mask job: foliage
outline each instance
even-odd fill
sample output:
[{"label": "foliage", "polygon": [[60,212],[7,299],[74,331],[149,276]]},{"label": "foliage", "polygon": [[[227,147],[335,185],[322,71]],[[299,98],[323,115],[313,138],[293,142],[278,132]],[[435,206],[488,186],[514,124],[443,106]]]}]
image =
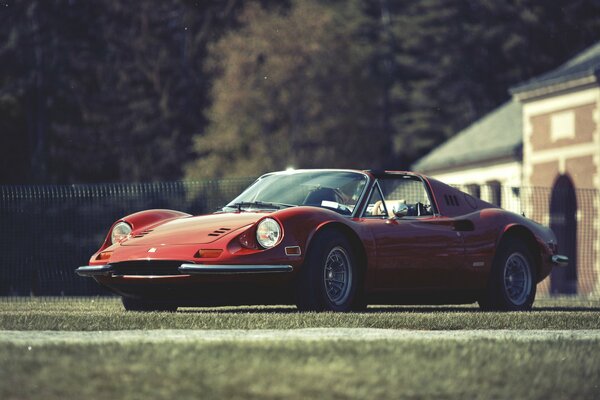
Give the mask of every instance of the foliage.
[{"label": "foliage", "polygon": [[240,29],[230,32],[210,48],[210,57],[206,68],[217,75],[212,92],[212,104],[207,113],[210,124],[205,134],[196,138],[195,144],[199,157],[188,169],[188,178],[255,174],[289,166],[299,168],[322,167],[365,167],[377,162],[378,156],[385,152],[385,143],[376,127],[379,82],[369,69],[372,49],[360,33],[363,17],[355,6],[327,6],[314,1],[295,1],[290,9],[267,10],[255,4],[249,4],[242,12]]},{"label": "foliage", "polygon": [[408,0],[393,3],[391,28],[394,78],[390,96],[396,111],[392,117],[396,151],[400,156],[404,166],[508,99],[508,88],[529,78],[552,69],[588,45],[598,40],[600,3],[596,1],[580,1],[560,0],[552,2],[529,0],[495,1],[447,0],[423,0],[416,2]]},{"label": "foliage", "polygon": [[598,40],[600,4],[597,0],[557,0],[549,3],[532,0],[436,0],[218,1],[128,2],[121,0],[36,0],[26,1],[6,0],[0,9],[0,183],[58,183],[112,181],[144,181],[231,175],[254,176],[264,171],[288,167],[371,167],[406,168],[423,154],[509,98],[507,88],[555,67]]},{"label": "foliage", "polygon": [[182,161],[191,157],[190,137],[201,130],[204,123],[201,110],[206,104],[207,77],[197,73],[202,67],[206,43],[218,36],[220,31],[232,23],[235,1],[211,2],[193,2],[182,0],[166,3],[143,2],[139,4],[113,0],[102,0],[93,2],[64,0],[48,1],[35,0],[27,2],[9,2],[0,9],[0,115],[5,116],[2,136],[3,150],[8,156],[0,170],[3,182],[65,182],[171,180],[181,177]]}]

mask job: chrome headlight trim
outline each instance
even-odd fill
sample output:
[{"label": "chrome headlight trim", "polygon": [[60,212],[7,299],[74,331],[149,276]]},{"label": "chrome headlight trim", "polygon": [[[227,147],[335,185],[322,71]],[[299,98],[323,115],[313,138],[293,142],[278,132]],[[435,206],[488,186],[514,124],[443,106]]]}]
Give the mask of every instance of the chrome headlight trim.
[{"label": "chrome headlight trim", "polygon": [[128,223],[121,221],[114,226],[111,232],[111,244],[114,244],[119,242],[126,238],[131,232],[132,230],[131,226]]},{"label": "chrome headlight trim", "polygon": [[274,247],[280,240],[282,231],[281,226],[275,219],[271,218],[265,218],[258,223],[256,231],[256,240],[260,246],[266,249]]}]

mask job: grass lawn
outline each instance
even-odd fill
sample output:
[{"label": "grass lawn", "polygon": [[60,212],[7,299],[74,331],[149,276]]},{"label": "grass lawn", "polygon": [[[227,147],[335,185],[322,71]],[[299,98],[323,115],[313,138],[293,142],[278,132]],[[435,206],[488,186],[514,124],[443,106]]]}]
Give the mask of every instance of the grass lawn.
[{"label": "grass lawn", "polygon": [[[600,397],[600,338],[572,340],[553,336],[517,340],[503,334],[459,340],[448,334],[435,339],[428,338],[359,340],[334,339],[312,340],[268,340],[240,341],[232,338],[217,341],[168,339],[160,341],[111,339],[102,341],[61,342],[44,340],[33,342],[7,340],[8,334],[0,332],[0,399],[156,399],[194,398],[271,399],[333,398],[388,399],[406,398],[483,399],[493,398],[510,399],[595,399]],[[287,329],[325,327],[374,328],[432,330],[491,330],[600,329],[600,300],[539,300],[531,313],[482,313],[474,306],[440,307],[370,307],[366,312],[341,314],[325,313],[298,313],[294,307],[234,307],[182,309],[175,313],[126,313],[117,299],[0,299],[0,330],[104,331],[109,330],[157,330],[151,334],[164,336],[167,329]]]},{"label": "grass lawn", "polygon": [[297,341],[227,342],[139,343],[81,344],[75,345],[57,344],[32,346],[9,344],[0,346],[0,398],[7,400],[35,398],[54,399],[152,399],[201,398],[263,399],[340,398],[385,399],[411,398],[486,399],[491,398],[514,399],[591,399],[600,397],[600,341],[539,341],[473,340],[468,342],[441,339],[434,341]]},{"label": "grass lawn", "polygon": [[533,312],[519,313],[499,313],[481,312],[474,306],[438,307],[401,307],[379,306],[371,307],[364,313],[298,313],[295,307],[279,306],[200,308],[184,308],[175,313],[149,313],[125,312],[118,299],[113,298],[77,299],[48,299],[0,300],[0,330],[71,330],[78,331],[144,329],[286,329],[320,327],[351,327],[434,330],[477,329],[600,329],[600,300],[541,300],[537,302]]}]

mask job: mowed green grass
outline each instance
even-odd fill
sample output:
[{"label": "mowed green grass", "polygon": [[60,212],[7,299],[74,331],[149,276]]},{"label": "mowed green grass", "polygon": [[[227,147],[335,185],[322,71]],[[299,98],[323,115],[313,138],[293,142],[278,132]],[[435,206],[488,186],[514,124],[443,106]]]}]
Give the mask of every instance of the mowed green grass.
[{"label": "mowed green grass", "polygon": [[[244,341],[227,339],[219,341],[194,340],[79,342],[16,343],[3,339],[0,331],[0,399],[80,399],[152,399],[177,398],[286,399],[329,398],[386,399],[409,398],[486,399],[490,398],[591,399],[600,398],[600,339],[569,340],[552,338],[533,340],[512,340],[504,337],[455,340],[450,336],[439,339],[373,340],[266,340]],[[147,329],[288,329],[314,327],[353,327],[436,330],[486,329],[600,329],[600,300],[539,300],[531,313],[483,313],[473,306],[443,307],[370,307],[366,312],[341,314],[325,313],[298,313],[294,307],[245,307],[191,308],[172,313],[133,313],[124,311],[117,298],[82,299],[52,299],[0,300],[0,330],[54,330],[93,331]]]},{"label": "mowed green grass", "polygon": [[321,327],[354,327],[400,329],[444,330],[471,329],[600,329],[600,300],[541,300],[535,303],[533,312],[506,313],[482,312],[475,306],[411,307],[373,306],[361,313],[299,313],[294,306],[224,307],[212,308],[184,308],[175,313],[155,312],[149,313],[125,312],[117,298],[83,299],[54,299],[0,300],[0,330],[61,330],[84,331],[146,329],[287,329]]},{"label": "mowed green grass", "polygon": [[457,341],[444,339],[432,341],[319,341],[199,342],[80,344],[19,345],[11,344],[0,346],[0,398],[5,400],[38,398],[53,399],[163,399],[187,398],[268,399],[346,398],[367,399],[428,398],[461,399],[592,399],[600,397],[600,341],[527,341],[485,340]]}]

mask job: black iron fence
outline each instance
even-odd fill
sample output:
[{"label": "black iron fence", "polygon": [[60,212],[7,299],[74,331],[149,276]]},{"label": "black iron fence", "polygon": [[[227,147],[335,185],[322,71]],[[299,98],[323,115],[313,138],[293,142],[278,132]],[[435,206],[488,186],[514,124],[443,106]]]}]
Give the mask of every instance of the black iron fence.
[{"label": "black iron fence", "polygon": [[182,182],[127,184],[111,184],[48,186],[0,186],[0,296],[96,295],[107,293],[91,280],[78,277],[73,272],[75,267],[86,264],[91,256],[99,247],[112,223],[117,219],[140,210],[156,208],[174,209],[194,214],[209,213],[224,205],[242,191],[253,179],[240,179]]},{"label": "black iron fence", "polygon": [[502,187],[498,185],[466,185],[458,188],[513,212],[521,214],[545,226],[549,226],[557,236],[560,253],[569,257],[570,262],[568,268],[554,268],[551,277],[540,284],[537,291],[554,295],[598,296],[600,292],[598,277],[600,270],[600,221],[599,217],[600,199],[598,191],[594,189],[576,189],[571,185],[564,185],[559,183],[552,188],[532,187]]},{"label": "black iron fence", "polygon": [[[0,186],[0,296],[74,296],[106,294],[93,280],[77,277],[73,271],[77,266],[86,264],[91,254],[98,249],[112,223],[122,216],[145,209],[158,208],[176,209],[193,214],[209,213],[224,205],[242,191],[253,179],[238,179],[185,182],[48,186]],[[573,262],[569,268],[557,272],[540,286],[540,291],[555,294],[577,294],[585,296],[596,293],[600,242],[598,212],[599,197],[597,190],[504,187],[490,185],[460,188],[476,196],[526,216],[546,226],[551,226],[557,235],[562,253],[568,255]]]}]

